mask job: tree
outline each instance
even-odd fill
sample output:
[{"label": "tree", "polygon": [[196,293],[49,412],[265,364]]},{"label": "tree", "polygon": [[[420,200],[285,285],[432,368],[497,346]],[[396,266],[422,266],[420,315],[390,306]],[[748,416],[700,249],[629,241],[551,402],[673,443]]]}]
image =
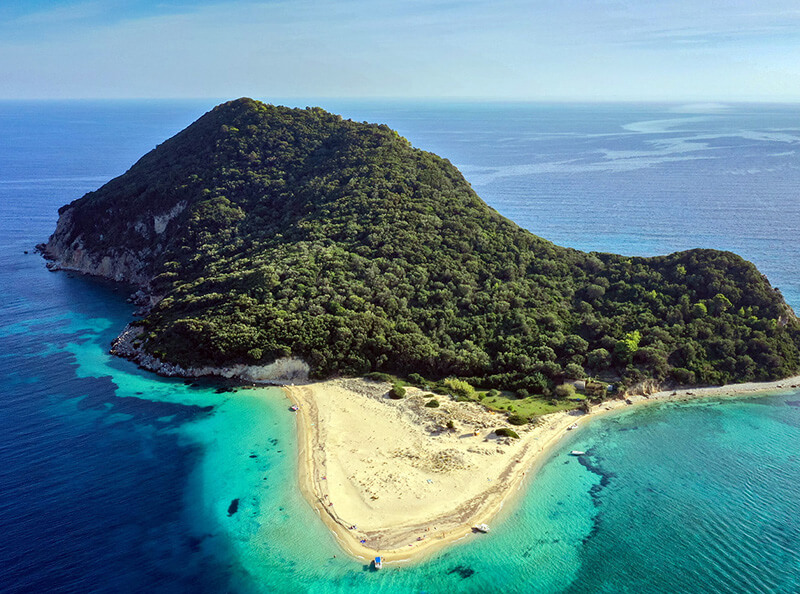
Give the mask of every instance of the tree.
[{"label": "tree", "polygon": [[585,377],[585,372],[582,366],[575,363],[569,363],[564,367],[564,372],[566,377],[572,379],[579,379]]},{"label": "tree", "polygon": [[587,366],[592,369],[598,370],[602,370],[608,367],[611,362],[611,356],[608,350],[601,348],[590,351],[587,355]]},{"label": "tree", "polygon": [[719,315],[729,310],[732,306],[731,301],[724,295],[718,292],[712,299],[710,303],[711,309],[712,314]]},{"label": "tree", "polygon": [[615,348],[615,354],[619,360],[625,363],[630,362],[634,353],[638,350],[641,337],[639,330],[634,330],[634,331],[626,333],[625,337],[616,343]]}]

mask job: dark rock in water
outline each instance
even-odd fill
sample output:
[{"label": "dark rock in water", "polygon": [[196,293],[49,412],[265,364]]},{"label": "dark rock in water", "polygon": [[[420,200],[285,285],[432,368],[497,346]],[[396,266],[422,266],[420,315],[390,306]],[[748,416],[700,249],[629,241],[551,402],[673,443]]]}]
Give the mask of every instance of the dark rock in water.
[{"label": "dark rock in water", "polygon": [[250,454],[249,457],[252,458],[250,459],[257,458],[257,455],[255,454]]},{"label": "dark rock in water", "polygon": [[796,407],[800,407],[800,400],[795,400],[797,401],[785,401],[788,406]]},{"label": "dark rock in water", "polygon": [[228,508],[228,515],[229,517],[236,513],[238,511],[239,503],[239,498],[234,498],[236,499],[233,499]]},{"label": "dark rock in water", "polygon": [[468,566],[464,565],[459,565],[448,571],[448,574],[458,574],[462,579],[466,579],[471,577],[475,572],[475,570]]}]

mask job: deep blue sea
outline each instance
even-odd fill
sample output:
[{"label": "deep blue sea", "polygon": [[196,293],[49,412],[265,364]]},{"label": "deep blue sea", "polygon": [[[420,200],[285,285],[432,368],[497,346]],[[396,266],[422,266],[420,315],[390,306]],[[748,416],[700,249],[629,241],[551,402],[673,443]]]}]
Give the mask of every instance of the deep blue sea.
[{"label": "deep blue sea", "polygon": [[[597,420],[571,436],[494,521],[491,535],[467,539],[421,563],[374,572],[343,554],[296,489],[296,436],[285,398],[276,388],[228,391],[216,383],[161,379],[107,354],[109,343],[131,317],[128,289],[66,273],[50,273],[32,249],[54,230],[58,208],[124,171],[143,154],[196,119],[216,102],[0,102],[0,592],[345,592],[800,593],[800,391],[790,390],[759,397],[655,405]],[[489,204],[524,227],[559,244],[590,250],[649,256],[699,246],[733,250],[756,264],[800,311],[800,105],[597,105],[364,103],[336,101],[321,106],[357,120],[386,122],[417,146],[451,159]],[[588,451],[581,461],[565,455],[571,448]]]}]

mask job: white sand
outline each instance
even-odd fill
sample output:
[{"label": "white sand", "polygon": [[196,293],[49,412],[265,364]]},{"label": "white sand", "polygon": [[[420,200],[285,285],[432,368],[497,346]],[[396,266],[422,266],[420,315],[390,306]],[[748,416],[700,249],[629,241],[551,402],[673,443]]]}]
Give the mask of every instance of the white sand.
[{"label": "white sand", "polygon": [[[300,488],[349,553],[364,559],[380,554],[390,562],[409,559],[471,534],[473,525],[489,521],[527,472],[533,472],[547,457],[547,453],[568,432],[566,427],[627,406],[626,400],[612,400],[597,406],[589,416],[576,411],[548,414],[539,426],[511,427],[520,434],[520,439],[498,438],[491,432],[497,427],[509,427],[504,415],[493,413],[474,403],[457,403],[446,397],[434,396],[410,387],[406,400],[391,400],[386,395],[389,385],[363,380],[343,379],[286,388],[291,400],[300,407],[297,420],[300,433]],[[744,384],[627,396],[633,404],[711,396],[739,395],[799,386],[800,376],[777,382]],[[439,408],[423,407],[433,396],[442,404]],[[456,431],[446,430],[447,419],[454,420]]]}]

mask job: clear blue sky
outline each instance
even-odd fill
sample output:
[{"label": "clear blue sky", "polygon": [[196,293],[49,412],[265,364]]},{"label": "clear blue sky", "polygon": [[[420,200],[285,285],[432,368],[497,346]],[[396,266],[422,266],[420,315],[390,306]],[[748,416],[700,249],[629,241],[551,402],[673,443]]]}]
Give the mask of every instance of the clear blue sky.
[{"label": "clear blue sky", "polygon": [[0,98],[147,97],[372,97],[467,98],[505,100],[551,100],[800,101],[800,0],[191,0],[1,0],[0,5]]}]

